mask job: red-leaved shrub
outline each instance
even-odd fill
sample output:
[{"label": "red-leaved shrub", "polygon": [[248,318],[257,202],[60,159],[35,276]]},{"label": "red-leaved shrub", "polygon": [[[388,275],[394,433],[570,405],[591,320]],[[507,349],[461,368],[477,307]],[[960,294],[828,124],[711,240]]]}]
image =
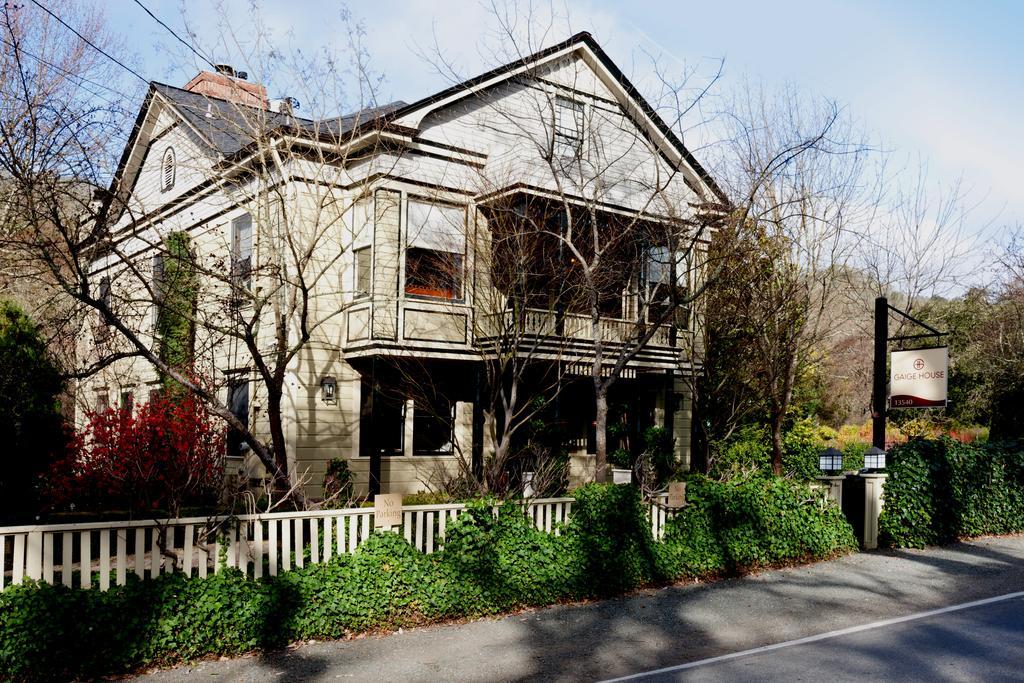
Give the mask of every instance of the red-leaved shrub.
[{"label": "red-leaved shrub", "polygon": [[183,506],[208,506],[216,503],[223,487],[223,433],[200,402],[191,398],[177,399],[155,398],[148,403],[140,405],[135,412],[111,408],[103,412],[90,414],[87,427],[70,442],[66,457],[54,464],[47,479],[50,503],[54,509],[99,511],[122,510],[138,514],[178,514]]}]

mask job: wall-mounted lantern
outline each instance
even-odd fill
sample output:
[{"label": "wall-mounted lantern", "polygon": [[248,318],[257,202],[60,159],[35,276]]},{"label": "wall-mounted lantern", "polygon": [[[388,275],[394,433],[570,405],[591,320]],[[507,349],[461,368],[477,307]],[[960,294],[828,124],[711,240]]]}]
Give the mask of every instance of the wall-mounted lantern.
[{"label": "wall-mounted lantern", "polygon": [[865,452],[864,461],[864,467],[868,470],[880,470],[886,468],[886,452],[878,447],[873,446]]},{"label": "wall-mounted lantern", "polygon": [[337,383],[335,378],[331,376],[326,376],[321,381],[321,397],[324,403],[331,404],[336,403],[337,391]]},{"label": "wall-mounted lantern", "polygon": [[819,467],[824,473],[834,474],[842,471],[843,466],[842,462],[843,458],[843,453],[834,447],[830,447],[819,453]]}]

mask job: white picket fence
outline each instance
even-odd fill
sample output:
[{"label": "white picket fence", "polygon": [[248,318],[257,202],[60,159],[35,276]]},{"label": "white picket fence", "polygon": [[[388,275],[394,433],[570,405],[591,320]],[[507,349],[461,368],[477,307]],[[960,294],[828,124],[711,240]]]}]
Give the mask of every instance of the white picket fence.
[{"label": "white picket fence", "polygon": [[[130,572],[142,579],[176,571],[202,578],[225,567],[235,568],[255,579],[312,563],[328,562],[334,554],[352,553],[374,530],[373,508],[350,508],[346,509],[215,517],[180,518],[162,521],[151,520],[0,527],[0,591],[27,578],[74,587],[107,589],[112,585],[124,585]],[[443,549],[447,527],[465,508],[464,504],[403,506],[401,527],[396,529],[412,546],[427,554]],[[571,497],[523,501],[524,512],[539,530],[558,534],[560,526],[568,521],[575,501]],[[660,539],[668,515],[662,500],[650,504],[651,532]]]}]

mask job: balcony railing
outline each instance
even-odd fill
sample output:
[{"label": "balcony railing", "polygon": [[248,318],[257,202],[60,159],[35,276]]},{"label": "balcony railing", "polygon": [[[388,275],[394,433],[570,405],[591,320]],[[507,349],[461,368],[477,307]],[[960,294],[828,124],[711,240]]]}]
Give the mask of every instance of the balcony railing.
[{"label": "balcony railing", "polygon": [[[560,333],[558,327],[558,316],[554,311],[539,309],[526,309],[522,314],[521,328],[516,327],[514,311],[507,311],[489,316],[479,336],[484,339],[491,339],[503,337],[513,338],[518,335],[537,338],[545,337],[586,341],[593,341],[593,330],[592,319],[586,315],[570,313],[561,314],[562,326]],[[633,342],[638,338],[639,330],[635,321],[618,318],[602,317],[597,327],[597,332],[602,343],[623,344]],[[653,334],[645,346],[669,348],[673,347],[671,336],[671,325],[660,325]]]}]

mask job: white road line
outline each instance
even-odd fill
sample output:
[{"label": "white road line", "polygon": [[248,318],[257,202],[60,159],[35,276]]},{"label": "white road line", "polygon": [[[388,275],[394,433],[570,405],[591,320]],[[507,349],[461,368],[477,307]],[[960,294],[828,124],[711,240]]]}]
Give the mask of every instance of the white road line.
[{"label": "white road line", "polygon": [[871,623],[823,633],[798,639],[782,642],[677,665],[607,680],[603,683],[615,683],[621,681],[631,681],[662,674],[676,672],[789,647],[812,643],[838,637],[949,613],[973,608],[1018,598],[1024,597],[1024,590],[993,597]]}]

